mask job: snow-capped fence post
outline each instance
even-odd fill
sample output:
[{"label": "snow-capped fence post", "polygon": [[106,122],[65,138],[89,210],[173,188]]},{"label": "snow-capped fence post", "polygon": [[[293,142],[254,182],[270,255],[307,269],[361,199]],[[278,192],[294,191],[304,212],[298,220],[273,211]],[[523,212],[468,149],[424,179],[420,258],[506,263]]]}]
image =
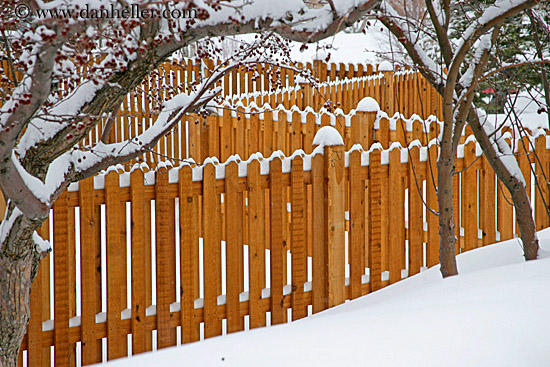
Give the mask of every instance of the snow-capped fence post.
[{"label": "snow-capped fence post", "polygon": [[[345,230],[345,188],[344,171],[345,159],[344,142],[339,132],[331,126],[325,126],[317,132],[313,143],[323,149],[324,165],[324,235],[323,250],[326,262],[326,301],[329,308],[345,302],[345,246],[344,242]],[[314,247],[320,244],[314,243]],[[319,247],[313,249],[318,251]]]},{"label": "snow-capped fence post", "polygon": [[374,138],[374,124],[376,120],[378,112],[380,109],[378,102],[372,97],[364,97],[358,104],[356,108],[356,112],[354,116],[352,116],[351,127],[351,131],[352,139],[355,144],[361,144],[364,149],[368,149],[372,145]]},{"label": "snow-capped fence post", "polygon": [[384,74],[384,78],[383,97],[383,105],[382,109],[389,115],[391,116],[395,113],[394,104],[394,69],[391,63],[385,61],[378,65],[378,71]]}]

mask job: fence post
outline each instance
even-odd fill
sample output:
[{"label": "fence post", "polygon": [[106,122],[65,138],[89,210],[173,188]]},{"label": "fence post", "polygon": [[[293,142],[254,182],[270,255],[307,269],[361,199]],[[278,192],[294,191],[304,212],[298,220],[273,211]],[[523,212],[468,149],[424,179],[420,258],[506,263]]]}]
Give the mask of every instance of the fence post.
[{"label": "fence post", "polygon": [[344,303],[346,297],[345,286],[345,246],[344,242],[345,230],[345,189],[344,166],[345,162],[344,155],[344,143],[341,135],[335,128],[328,126],[319,129],[312,144],[323,147],[324,163],[324,189],[325,193],[324,204],[324,242],[323,246],[326,257],[326,280],[328,284],[326,289],[328,308]]},{"label": "fence post", "polygon": [[380,109],[378,102],[373,97],[364,97],[358,104],[356,108],[356,113],[352,118],[351,127],[352,131],[351,135],[353,140],[351,144],[361,144],[366,151],[372,145],[374,138],[374,124],[376,120],[377,114]]},{"label": "fence post", "polygon": [[378,71],[383,73],[384,76],[383,109],[389,116],[393,116],[395,112],[394,105],[394,79],[393,66],[387,61],[383,61],[378,67]]}]

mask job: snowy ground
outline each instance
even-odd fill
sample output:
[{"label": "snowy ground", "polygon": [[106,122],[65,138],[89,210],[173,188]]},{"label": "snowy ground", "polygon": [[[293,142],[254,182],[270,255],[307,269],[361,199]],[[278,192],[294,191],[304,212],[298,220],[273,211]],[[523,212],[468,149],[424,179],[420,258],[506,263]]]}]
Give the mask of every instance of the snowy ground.
[{"label": "snowy ground", "polygon": [[[318,43],[312,44],[304,51],[300,51],[300,43],[292,42],[293,46],[291,50],[291,57],[295,60],[303,62],[311,62],[311,60],[317,58],[324,59],[326,53],[330,53],[331,57],[329,62],[358,63],[368,63],[377,64],[385,60],[394,60],[399,63],[405,58],[397,52],[403,50],[397,39],[378,21],[372,21],[372,25],[368,29],[368,34],[358,33],[349,34],[341,32]],[[325,46],[330,45],[330,48],[318,52],[318,46]]]},{"label": "snowy ground", "polygon": [[[329,52],[331,56],[329,62],[377,64],[385,60],[391,60],[397,62],[402,62],[404,58],[403,53],[403,49],[397,39],[377,20],[372,20],[368,30],[367,34],[359,33],[349,33],[341,32],[317,43],[308,44],[307,49],[303,50],[301,42],[291,42],[291,51],[290,55],[293,61],[302,62],[310,62],[315,59],[319,59],[324,60]],[[243,43],[250,43],[254,41],[255,34],[246,34],[232,37],[226,37],[223,46],[223,57],[227,58]],[[213,38],[209,41],[218,42],[220,41]]]},{"label": "snowy ground", "polygon": [[550,308],[550,229],[539,233],[542,246],[541,259],[527,263],[523,261],[521,248],[517,239],[465,253],[458,257],[460,276],[442,280],[437,266],[385,289],[294,323],[233,334],[158,352],[109,363],[112,367],[161,365],[165,367],[176,366],[237,366],[241,367],[272,366],[365,366],[369,365],[398,366],[550,366]]}]

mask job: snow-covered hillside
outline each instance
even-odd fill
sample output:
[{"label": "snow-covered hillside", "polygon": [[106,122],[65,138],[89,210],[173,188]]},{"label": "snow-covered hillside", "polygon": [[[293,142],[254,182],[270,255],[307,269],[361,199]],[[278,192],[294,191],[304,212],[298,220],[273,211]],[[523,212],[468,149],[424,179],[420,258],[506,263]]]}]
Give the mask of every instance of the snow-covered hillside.
[{"label": "snow-covered hillside", "polygon": [[541,259],[527,263],[523,261],[521,247],[517,239],[493,245],[463,254],[458,257],[460,276],[442,280],[437,266],[401,282],[356,300],[294,323],[234,334],[180,347],[109,363],[111,367],[180,366],[237,366],[241,367],[296,366],[423,366],[550,366],[550,308],[550,229],[539,233],[542,246]]}]

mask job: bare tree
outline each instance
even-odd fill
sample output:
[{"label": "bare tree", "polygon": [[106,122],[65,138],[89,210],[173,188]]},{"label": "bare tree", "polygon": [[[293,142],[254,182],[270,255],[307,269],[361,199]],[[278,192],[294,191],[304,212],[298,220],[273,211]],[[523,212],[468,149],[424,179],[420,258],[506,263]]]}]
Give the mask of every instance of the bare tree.
[{"label": "bare tree", "polygon": [[[473,103],[475,89],[485,74],[492,72],[487,67],[502,26],[510,18],[545,1],[527,0],[497,0],[492,4],[482,3],[483,9],[481,16],[471,20],[465,32],[454,39],[450,37],[452,26],[451,12],[462,2],[447,0],[425,0],[429,16],[428,27],[422,20],[401,16],[387,3],[383,5],[379,17],[390,30],[401,42],[416,66],[443,98],[443,114],[444,122],[440,138],[440,151],[437,165],[440,244],[440,254],[441,272],[444,277],[458,274],[455,256],[456,237],[455,232],[455,219],[453,213],[452,177],[455,172],[454,162],[461,133],[466,123],[470,126],[487,159],[501,181],[510,193],[515,208],[526,260],[536,259],[539,247],[530,203],[523,176],[509,146],[504,142],[496,128],[482,122]],[[430,57],[425,50],[419,47],[419,40],[426,36],[432,38],[437,52],[432,52]]]}]

